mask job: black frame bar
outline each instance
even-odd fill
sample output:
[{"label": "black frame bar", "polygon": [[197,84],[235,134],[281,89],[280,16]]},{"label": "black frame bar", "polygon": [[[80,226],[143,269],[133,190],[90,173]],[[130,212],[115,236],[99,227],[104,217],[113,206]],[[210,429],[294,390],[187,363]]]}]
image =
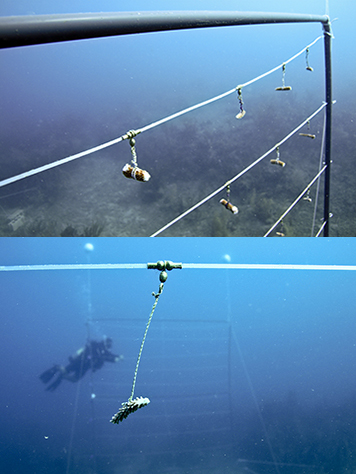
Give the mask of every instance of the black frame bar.
[{"label": "black frame bar", "polygon": [[323,234],[325,238],[329,235],[330,203],[330,175],[331,151],[332,107],[331,26],[329,16],[323,15],[250,12],[224,11],[167,11],[163,12],[138,12],[92,13],[64,14],[30,16],[13,16],[0,18],[0,49],[41,44],[132,34],[174,30],[213,27],[245,25],[288,23],[320,22],[323,26],[324,32],[325,70],[326,132],[325,137],[325,163],[326,167],[324,189],[324,225]]}]

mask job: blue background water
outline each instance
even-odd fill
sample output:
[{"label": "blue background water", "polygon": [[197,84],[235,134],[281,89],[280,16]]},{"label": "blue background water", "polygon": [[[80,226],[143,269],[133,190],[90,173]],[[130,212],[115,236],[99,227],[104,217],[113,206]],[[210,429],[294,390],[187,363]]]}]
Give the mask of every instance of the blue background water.
[{"label": "blue background water", "polygon": [[[275,270],[211,270],[183,269],[170,272],[150,327],[138,374],[135,396],[150,397],[151,403],[117,426],[109,423],[111,417],[129,397],[138,350],[153,302],[151,293],[158,290],[158,271],[122,270],[0,272],[2,309],[0,338],[1,416],[1,470],[8,473],[87,472],[109,473],[222,472],[341,472],[354,466],[356,412],[354,374],[356,351],[355,328],[355,272]],[[246,263],[355,264],[355,241],[351,239],[79,239],[1,239],[0,259],[3,265],[63,263],[145,263],[165,259],[186,263]],[[98,372],[86,375],[78,385],[64,381],[54,393],[47,392],[37,376],[55,363],[65,364],[68,357],[84,344],[88,337],[100,339],[105,335],[114,338],[113,352],[125,356],[117,365],[107,364]],[[90,241],[95,249],[89,253],[84,247]],[[273,457],[287,466],[273,464]]]},{"label": "blue background water", "polygon": [[[3,151],[3,178],[73,154],[117,137],[133,128],[137,129],[182,109],[220,94],[265,72],[295,54],[321,34],[320,24],[290,24],[232,28],[203,29],[128,36],[3,50],[1,54],[1,140]],[[42,235],[59,235],[68,224],[78,228],[95,220],[106,219],[103,236],[149,235],[230,178],[273,145],[317,108],[324,99],[323,42],[319,41],[310,51],[310,62],[314,69],[314,74],[306,73],[304,55],[287,67],[286,81],[293,85],[293,95],[276,95],[274,88],[282,82],[278,73],[244,90],[245,107],[248,112],[243,122],[234,120],[239,106],[234,96],[138,137],[139,163],[151,171],[152,180],[143,187],[122,178],[120,169],[130,157],[129,148],[121,145],[3,189],[1,203],[7,216],[16,208],[24,209],[29,222],[41,218],[48,224],[51,219],[57,221],[57,230]],[[335,40],[333,44],[334,97],[337,101],[334,111],[333,221],[332,235],[355,235],[353,220],[353,161],[354,109],[355,44],[352,38],[354,2],[330,0],[330,13]],[[276,11],[324,14],[326,9],[324,0],[302,1],[165,1],[134,1],[129,3],[112,1],[16,2],[3,0],[0,7],[0,15],[19,15],[92,11],[119,11],[189,9]],[[297,173],[280,195],[280,201],[290,191],[280,215],[315,174],[318,165],[319,141],[293,142],[282,151],[290,169]],[[241,219],[247,215],[252,191],[269,199],[271,190],[264,188],[264,181],[276,180],[277,170],[269,168],[260,175],[253,175],[245,187],[233,186],[231,199],[241,203]],[[258,212],[253,211],[241,228],[223,229],[224,235],[263,235],[269,226],[247,228]],[[171,235],[222,235],[206,226],[200,229],[184,223],[182,228],[175,227]],[[208,222],[217,212],[215,202],[207,213],[194,218],[195,222]],[[321,136],[322,116],[313,121],[313,131]],[[308,177],[303,175],[310,163],[302,160],[312,155],[314,166]],[[40,235],[40,229],[22,229],[19,235]],[[300,152],[293,165],[288,158],[296,149]],[[310,235],[299,228],[289,235]],[[218,219],[225,215],[218,205]],[[7,198],[12,192],[27,193]],[[153,225],[153,211],[158,223]]]}]

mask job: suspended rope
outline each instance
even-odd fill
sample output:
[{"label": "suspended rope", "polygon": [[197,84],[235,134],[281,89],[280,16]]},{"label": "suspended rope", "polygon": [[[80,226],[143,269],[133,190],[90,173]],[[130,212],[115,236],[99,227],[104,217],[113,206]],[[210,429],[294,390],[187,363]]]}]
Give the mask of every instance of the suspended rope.
[{"label": "suspended rope", "polygon": [[107,270],[112,269],[116,270],[125,269],[143,269],[147,268],[146,264],[46,264],[44,265],[26,265],[4,266],[0,266],[0,271],[37,271],[41,270],[45,271],[52,270],[86,270],[90,269],[95,270]]},{"label": "suspended rope", "polygon": [[[91,457],[92,463],[93,461],[94,472],[96,472],[96,430],[94,425],[96,417],[95,414],[94,402],[95,396],[93,378],[94,369],[93,364],[94,359],[93,354],[93,350],[91,342],[90,322],[92,321],[92,312],[91,289],[91,273],[88,271],[87,287],[88,301],[86,326],[87,328],[87,343],[90,349],[90,363],[91,369],[90,373],[91,403],[91,418],[90,422],[92,426],[92,441],[93,453]],[[78,416],[78,402],[82,379],[80,378],[77,384],[75,400],[73,414],[73,418],[70,439],[67,456],[67,461],[66,474],[69,474],[71,465],[73,444],[75,427]],[[83,369],[85,358],[81,356],[80,369],[80,374],[84,373]],[[90,260],[88,256],[88,262]]]},{"label": "suspended rope", "polygon": [[266,233],[263,237],[267,237],[277,226],[286,216],[302,198],[310,189],[311,187],[318,179],[325,170],[327,167],[325,164],[324,166],[313,179],[307,186],[299,195],[282,215],[276,222]]},{"label": "suspended rope", "polygon": [[150,237],[155,237],[201,206],[211,199],[246,173],[260,162],[275,150],[276,150],[297,132],[323,109],[327,105],[324,101],[323,103],[318,109],[291,132],[279,142],[275,145],[263,155],[257,159],[234,177],[232,178],[213,192],[193,206],[160,229],[151,235]]},{"label": "suspended rope", "polygon": [[229,263],[223,264],[219,263],[219,264],[190,263],[186,263],[182,264],[182,269],[201,269],[208,270],[206,269],[217,270],[289,270],[316,271],[356,271],[356,265],[333,265],[291,264],[233,264]]},{"label": "suspended rope", "polygon": [[[73,411],[73,417],[70,436],[69,444],[68,448],[67,457],[66,474],[69,474],[71,465],[72,452],[74,436],[75,429],[76,425],[76,421],[78,417],[78,404],[80,388],[81,384],[81,380],[79,380],[77,384],[76,391],[74,406]],[[81,374],[83,370],[83,357],[82,359],[80,368]]]},{"label": "suspended rope", "polygon": [[169,261],[164,262],[159,260],[156,264],[148,264],[146,268],[153,268],[161,270],[159,277],[160,283],[158,293],[152,293],[155,299],[146,327],[140,348],[135,369],[132,387],[131,394],[127,402],[123,402],[121,407],[118,412],[114,415],[110,421],[115,424],[117,424],[127,418],[129,414],[134,412],[150,403],[150,400],[146,397],[138,397],[133,400],[139,366],[144,345],[150,324],[160,296],[161,296],[165,283],[168,277],[167,270],[171,270],[174,268],[182,268],[181,264],[174,264]]},{"label": "suspended rope", "polygon": [[[356,271],[356,265],[338,265],[284,264],[255,264],[209,263],[185,263],[173,268],[193,269],[216,270],[286,270],[319,271]],[[133,264],[90,264],[82,265],[72,264],[63,265],[60,264],[56,265],[25,265],[11,266],[0,266],[0,271],[18,271],[35,270],[33,271],[46,270],[58,271],[65,270],[106,270],[118,269],[120,270],[133,268]],[[144,269],[151,268],[150,264],[137,264],[136,268]]]},{"label": "suspended rope", "polygon": [[0,188],[5,186],[56,167],[102,150],[118,143],[126,139],[132,139],[132,134],[137,135],[183,115],[204,106],[214,102],[240,90],[244,87],[248,86],[261,79],[278,70],[282,67],[295,59],[320,40],[323,36],[321,35],[295,55],[281,64],[261,75],[243,84],[241,84],[226,92],[198,104],[194,105],[176,113],[152,123],[136,130],[132,130],[117,138],[92,148],[67,157],[20,174],[0,181]]},{"label": "suspended rope", "polygon": [[[93,345],[92,342],[91,326],[93,314],[92,309],[92,290],[91,273],[88,269],[87,276],[87,289],[88,299],[87,318],[86,322],[87,332],[87,343],[90,349],[90,364],[91,368],[90,375],[90,386],[91,394],[90,398],[91,406],[91,420],[90,420],[92,431],[92,453],[91,457],[93,465],[94,472],[97,472],[96,465],[97,452],[96,448],[97,444],[96,428],[95,424],[96,422],[95,403],[96,395],[94,387],[94,379],[93,375],[95,370],[94,363]],[[90,262],[90,258],[88,253],[87,261]],[[84,363],[84,359],[82,356],[82,363]]]}]

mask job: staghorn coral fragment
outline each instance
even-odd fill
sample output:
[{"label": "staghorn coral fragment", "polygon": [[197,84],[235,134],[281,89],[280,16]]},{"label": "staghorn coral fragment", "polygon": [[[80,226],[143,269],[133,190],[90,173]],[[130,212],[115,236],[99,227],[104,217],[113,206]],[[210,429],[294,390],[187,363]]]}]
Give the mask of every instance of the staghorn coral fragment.
[{"label": "staghorn coral fragment", "polygon": [[137,397],[137,398],[133,400],[129,400],[126,402],[122,403],[122,406],[118,412],[112,417],[110,421],[115,424],[117,424],[127,418],[129,414],[134,412],[150,403],[150,401],[147,397],[145,398],[141,397]]}]

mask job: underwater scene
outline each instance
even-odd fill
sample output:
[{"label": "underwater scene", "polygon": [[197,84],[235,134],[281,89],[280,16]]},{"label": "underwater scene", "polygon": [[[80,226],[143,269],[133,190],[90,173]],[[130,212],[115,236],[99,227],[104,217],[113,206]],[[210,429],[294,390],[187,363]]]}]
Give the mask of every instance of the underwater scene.
[{"label": "underwater scene", "polygon": [[355,393],[356,333],[355,311],[356,243],[354,239],[189,239],[98,238],[10,239],[2,238],[0,250],[0,289],[2,302],[0,342],[2,388],[1,392],[0,471],[8,474],[47,473],[146,474],[153,473],[316,474],[356,472],[356,402]]},{"label": "underwater scene", "polygon": [[[92,236],[236,236],[316,236],[324,220],[324,147],[325,85],[324,36],[321,22],[222,27],[148,33],[1,49],[0,100],[0,236]],[[220,1],[218,7],[215,1],[134,1],[127,5],[114,1],[66,1],[49,5],[39,1],[32,2],[1,0],[0,16],[96,12],[173,10],[223,10],[279,12],[330,15],[332,32],[333,115],[331,149],[330,236],[355,236],[355,97],[354,93],[355,45],[352,39],[354,3],[326,1]],[[165,121],[169,117],[188,109],[186,113]],[[290,212],[281,218],[298,197]],[[219,98],[197,108],[191,107]],[[136,136],[129,133],[144,129]]]}]

